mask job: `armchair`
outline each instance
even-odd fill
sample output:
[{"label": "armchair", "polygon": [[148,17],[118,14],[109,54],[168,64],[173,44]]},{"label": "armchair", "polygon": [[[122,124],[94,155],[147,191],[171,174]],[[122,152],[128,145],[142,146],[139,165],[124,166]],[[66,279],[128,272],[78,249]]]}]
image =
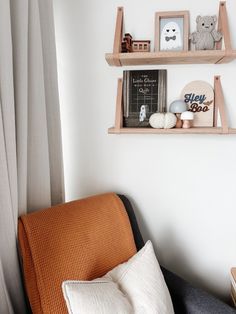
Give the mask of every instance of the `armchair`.
[{"label": "armchair", "polygon": [[[60,205],[20,217],[19,222],[19,243],[26,289],[30,305],[29,312],[44,314],[50,313],[61,314],[67,313],[61,289],[61,285],[64,280],[74,279],[81,280],[90,280],[103,275],[118,264],[127,260],[138,250],[142,248],[144,244],[131,203],[125,196],[108,193]],[[171,295],[176,314],[230,314],[236,313],[234,309],[214,297],[199,289],[193,287],[188,283],[174,274],[163,268],[162,270]]]}]

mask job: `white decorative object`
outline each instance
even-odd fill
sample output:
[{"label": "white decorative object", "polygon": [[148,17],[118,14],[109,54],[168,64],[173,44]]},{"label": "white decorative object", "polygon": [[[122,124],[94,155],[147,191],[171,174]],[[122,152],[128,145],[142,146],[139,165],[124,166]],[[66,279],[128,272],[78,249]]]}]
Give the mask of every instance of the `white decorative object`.
[{"label": "white decorative object", "polygon": [[145,314],[143,313],[154,314],[174,314],[171,298],[153,248],[151,241],[148,241],[143,248],[126,262],[117,266],[103,277],[90,281],[65,281],[62,285],[63,293],[67,306],[69,314],[103,314],[126,313]]},{"label": "white decorative object", "polygon": [[214,90],[210,84],[204,81],[194,81],[190,83],[183,89],[181,98],[184,100],[188,107],[188,110],[194,112],[194,118],[193,127],[213,127],[214,117]]},{"label": "white decorative object", "polygon": [[175,115],[173,113],[169,112],[167,113],[156,113],[152,114],[149,120],[150,125],[154,128],[162,128],[167,129],[175,127],[177,119]]},{"label": "white decorative object", "polygon": [[191,128],[192,123],[191,123],[194,119],[194,113],[190,111],[186,111],[182,113],[181,116],[181,120],[183,120],[183,123],[182,128],[189,129],[187,128]]},{"label": "white decorative object", "polygon": [[146,118],[147,110],[148,106],[144,105],[143,104],[140,108],[139,119],[140,122],[143,122]]}]

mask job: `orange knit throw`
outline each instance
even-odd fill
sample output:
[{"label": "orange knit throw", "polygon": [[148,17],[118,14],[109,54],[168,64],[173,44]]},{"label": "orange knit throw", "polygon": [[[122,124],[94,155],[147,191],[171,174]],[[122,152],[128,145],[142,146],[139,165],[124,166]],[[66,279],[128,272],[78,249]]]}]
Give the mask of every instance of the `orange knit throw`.
[{"label": "orange knit throw", "polygon": [[63,204],[22,216],[19,219],[18,235],[26,288],[31,307],[34,314],[67,314],[66,306],[63,298],[61,286],[64,280],[90,280],[102,276],[107,272],[119,264],[127,260],[136,253],[136,248],[128,216],[123,204],[117,195],[113,193],[109,193]]}]

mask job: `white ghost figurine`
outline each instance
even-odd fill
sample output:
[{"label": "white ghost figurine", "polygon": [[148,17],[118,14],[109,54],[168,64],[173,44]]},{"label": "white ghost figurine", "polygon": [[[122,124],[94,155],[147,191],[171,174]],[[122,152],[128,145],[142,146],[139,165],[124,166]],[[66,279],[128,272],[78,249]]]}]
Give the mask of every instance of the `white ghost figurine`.
[{"label": "white ghost figurine", "polygon": [[141,122],[143,122],[146,118],[146,109],[147,109],[145,105],[143,105],[140,107],[139,120]]},{"label": "white ghost figurine", "polygon": [[179,25],[175,22],[168,22],[164,27],[161,34],[160,49],[161,50],[182,50],[182,46],[183,46],[182,42],[182,38],[180,29]]}]

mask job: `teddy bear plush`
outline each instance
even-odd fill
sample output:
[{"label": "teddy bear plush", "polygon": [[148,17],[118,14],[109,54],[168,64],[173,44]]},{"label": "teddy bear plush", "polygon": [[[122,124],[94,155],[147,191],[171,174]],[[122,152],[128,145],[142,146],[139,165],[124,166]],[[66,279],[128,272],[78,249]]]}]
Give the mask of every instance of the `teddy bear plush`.
[{"label": "teddy bear plush", "polygon": [[197,26],[197,31],[192,33],[190,36],[190,39],[193,44],[195,44],[196,50],[213,50],[215,46],[215,42],[219,42],[222,38],[222,34],[215,29],[217,20],[217,16],[198,16],[196,20]]}]

